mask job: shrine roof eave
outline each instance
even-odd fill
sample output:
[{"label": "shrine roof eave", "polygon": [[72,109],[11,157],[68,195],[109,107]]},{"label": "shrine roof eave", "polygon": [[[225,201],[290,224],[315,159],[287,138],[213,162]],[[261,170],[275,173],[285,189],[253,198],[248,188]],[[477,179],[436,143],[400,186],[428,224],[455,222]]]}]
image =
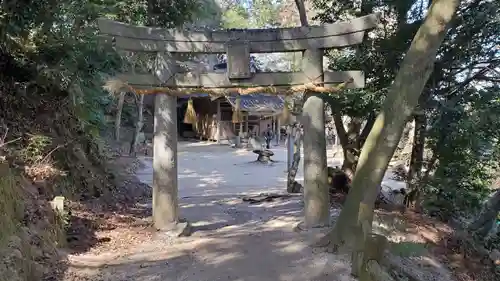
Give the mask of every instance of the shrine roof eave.
[{"label": "shrine roof eave", "polygon": [[[249,113],[250,115],[269,116],[280,114],[283,109],[284,105],[284,98],[280,96],[261,94],[252,94],[250,95],[241,96],[240,107],[241,111]],[[202,93],[195,93],[185,97],[179,97],[179,100],[186,100],[190,98],[211,98],[210,94]],[[224,96],[216,99],[223,99],[227,100],[230,105],[235,109],[236,103],[236,96]]]},{"label": "shrine roof eave", "polygon": [[[240,110],[255,114],[263,113],[270,114],[275,113],[279,113],[283,110],[284,104],[284,98],[281,96],[261,94],[251,94],[249,95],[240,96]],[[236,96],[226,96],[226,100],[234,107],[236,106]]]}]

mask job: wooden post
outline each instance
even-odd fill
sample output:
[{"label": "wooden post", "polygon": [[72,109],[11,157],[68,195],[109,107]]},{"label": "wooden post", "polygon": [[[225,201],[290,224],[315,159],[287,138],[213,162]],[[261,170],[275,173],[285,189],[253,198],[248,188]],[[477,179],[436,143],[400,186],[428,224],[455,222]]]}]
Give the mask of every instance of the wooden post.
[{"label": "wooden post", "polygon": [[143,132],[141,133],[144,123],[143,124],[144,117],[143,119],[144,101],[144,95],[140,95],[139,97],[139,101],[137,105],[137,111],[138,115],[135,127],[133,139],[130,146],[129,155],[133,156],[135,157],[137,153],[137,147],[139,143],[144,142],[144,134]]},{"label": "wooden post", "polygon": [[294,151],[294,131],[293,126],[289,125],[290,126],[287,126],[287,170],[288,171],[292,166]]},{"label": "wooden post", "polygon": [[279,146],[281,142],[281,131],[280,120],[278,117],[277,122],[277,145]]},{"label": "wooden post", "polygon": [[248,136],[250,136],[249,132],[249,128],[248,123],[249,116],[248,112],[245,116],[245,132],[246,132]]},{"label": "wooden post", "polygon": [[262,129],[261,127],[263,118],[261,117],[263,116],[259,116],[258,123],[258,127],[257,136],[261,136],[261,129]]},{"label": "wooden post", "polygon": [[275,142],[276,147],[277,146],[279,145],[278,140],[278,134],[279,136],[277,121],[278,117],[277,119],[276,116],[273,116],[273,120],[272,125],[274,133],[274,137],[273,138]]},{"label": "wooden post", "polygon": [[243,119],[242,122],[239,123],[239,136],[242,137],[243,137]]},{"label": "wooden post", "polygon": [[216,137],[217,143],[219,143],[220,145],[221,139],[221,112],[220,99],[218,99],[217,102],[217,107],[216,124]]},{"label": "wooden post", "polygon": [[[319,227],[328,226],[330,221],[329,191],[327,181],[327,161],[326,152],[325,129],[324,102],[322,98],[312,93],[307,93],[307,98],[303,107],[302,120],[304,128],[303,142],[304,152],[304,191],[305,213],[305,227]],[[315,82],[322,82],[323,78],[323,50],[315,49],[317,50],[306,50],[303,54],[303,68],[305,75]]]},{"label": "wooden post", "polygon": [[[177,97],[165,94],[156,94],[155,99],[154,134],[153,181],[153,221],[155,228],[163,232],[177,236],[186,234],[189,228],[187,222],[179,223],[179,216],[178,192],[177,155]],[[172,62],[168,56],[159,53],[157,58],[156,69],[156,75],[162,82],[174,73]]]},{"label": "wooden post", "polygon": [[123,108],[126,92],[120,92],[120,93],[117,105],[117,111],[115,119],[115,140],[117,141],[121,140],[120,139],[121,121]]}]

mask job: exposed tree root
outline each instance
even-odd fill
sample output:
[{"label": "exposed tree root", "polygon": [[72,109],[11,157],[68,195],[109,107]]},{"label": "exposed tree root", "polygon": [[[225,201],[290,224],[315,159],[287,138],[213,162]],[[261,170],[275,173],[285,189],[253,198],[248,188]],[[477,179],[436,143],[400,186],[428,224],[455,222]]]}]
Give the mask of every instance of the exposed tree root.
[{"label": "exposed tree root", "polygon": [[398,263],[396,260],[392,259],[390,257],[384,259],[384,265],[390,270],[397,273],[397,276],[401,276],[403,278],[395,278],[399,280],[416,281],[426,281],[418,276],[418,275],[411,271],[411,269],[402,264]]},{"label": "exposed tree root", "polygon": [[319,248],[325,248],[325,251],[329,253],[338,253],[340,248],[346,243],[342,241],[340,234],[339,236],[334,226],[334,229],[333,229],[324,236],[322,237],[317,241],[312,244],[312,247]]},{"label": "exposed tree root", "polygon": [[260,194],[256,196],[246,196],[242,198],[242,201],[247,202],[251,203],[249,204],[254,204],[264,202],[270,202],[278,198],[288,198],[292,196],[288,194]]},{"label": "exposed tree root", "polygon": [[366,268],[368,275],[368,276],[364,278],[360,278],[360,281],[394,281],[396,280],[375,260],[371,260],[366,263]]}]

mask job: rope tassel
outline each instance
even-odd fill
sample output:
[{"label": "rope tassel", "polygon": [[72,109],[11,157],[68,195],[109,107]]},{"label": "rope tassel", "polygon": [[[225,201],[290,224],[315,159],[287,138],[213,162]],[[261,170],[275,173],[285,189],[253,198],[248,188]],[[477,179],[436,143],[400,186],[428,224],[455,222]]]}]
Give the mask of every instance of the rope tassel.
[{"label": "rope tassel", "polygon": [[235,123],[239,123],[243,122],[243,114],[241,111],[241,97],[239,96],[237,96],[235,101],[235,105],[233,111],[232,118],[232,122]]},{"label": "rope tassel", "polygon": [[284,101],[283,109],[280,116],[279,115],[279,120],[281,125],[287,125],[290,123],[291,119],[291,113],[289,107],[289,103],[286,98]]},{"label": "rope tassel", "polygon": [[197,124],[197,115],[194,108],[193,101],[191,98],[188,101],[187,107],[184,118],[183,122],[187,124]]}]

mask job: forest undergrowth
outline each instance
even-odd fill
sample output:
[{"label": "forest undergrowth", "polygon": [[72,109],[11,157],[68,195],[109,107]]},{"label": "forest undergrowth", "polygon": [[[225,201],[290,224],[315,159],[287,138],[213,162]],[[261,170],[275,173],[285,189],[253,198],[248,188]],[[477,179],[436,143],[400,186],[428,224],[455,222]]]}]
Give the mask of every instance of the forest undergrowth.
[{"label": "forest undergrowth", "polygon": [[[74,111],[69,93],[46,81],[41,81],[35,70],[27,66],[20,66],[9,54],[2,53],[0,68],[0,219],[3,230],[0,234],[0,256],[4,257],[0,263],[0,275],[3,280],[58,280],[64,268],[65,253],[72,253],[85,251],[102,241],[95,237],[95,230],[104,226],[98,221],[124,209],[128,202],[135,202],[142,196],[149,196],[148,191],[130,177],[127,169],[135,163],[115,161],[116,153],[100,136],[85,130],[81,120]],[[50,205],[55,196],[65,197],[63,212],[56,212]]]}]

